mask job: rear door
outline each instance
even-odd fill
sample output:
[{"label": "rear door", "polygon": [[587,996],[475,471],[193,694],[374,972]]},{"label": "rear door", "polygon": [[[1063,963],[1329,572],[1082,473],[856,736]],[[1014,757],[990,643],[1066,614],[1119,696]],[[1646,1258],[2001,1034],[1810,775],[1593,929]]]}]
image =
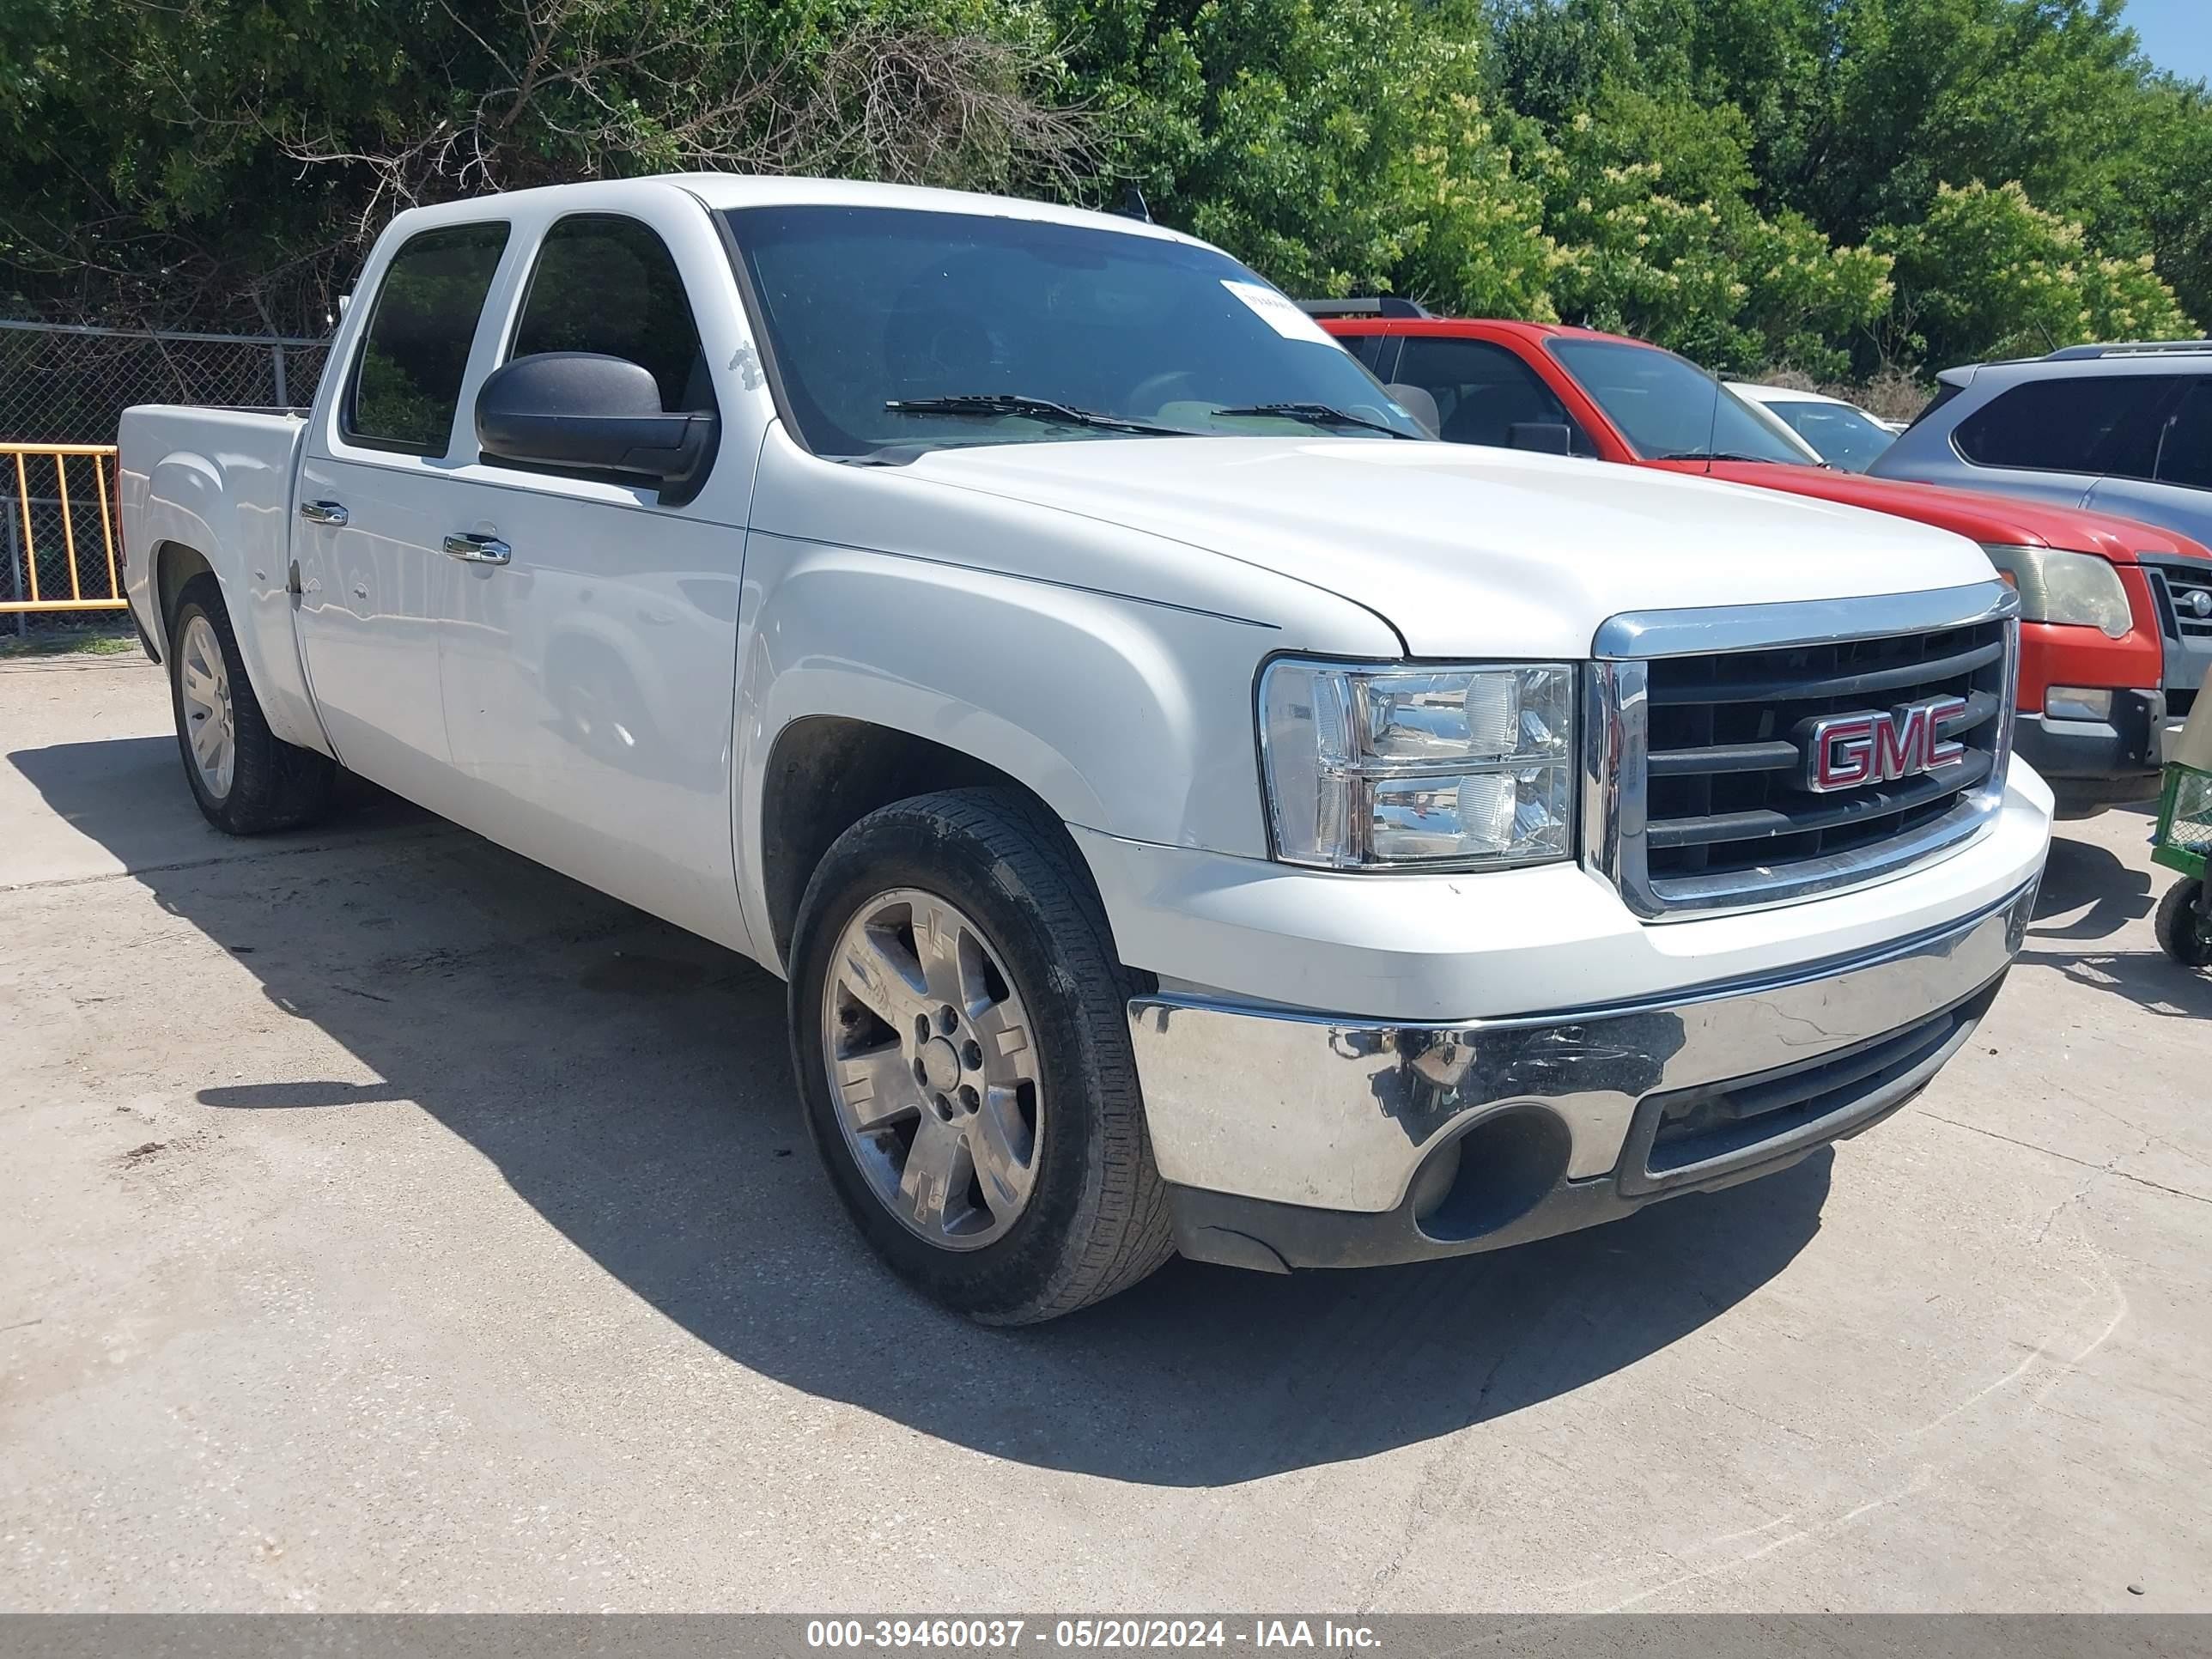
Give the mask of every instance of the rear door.
[{"label": "rear door", "polygon": [[440,674],[440,633],[455,573],[440,549],[446,484],[458,443],[461,394],[483,313],[511,235],[507,222],[489,221],[433,228],[406,238],[366,295],[368,315],[334,396],[321,400],[303,447],[290,545],[298,568],[296,624],[303,662],[325,728],[344,765],[402,795],[444,813],[455,803]]},{"label": "rear door", "polygon": [[579,207],[522,234],[524,273],[496,338],[498,362],[547,351],[599,352],[642,364],[654,375],[665,410],[715,410],[722,429],[714,464],[695,500],[672,505],[647,483],[488,459],[471,443],[446,486],[434,534],[493,550],[497,559],[453,558],[443,659],[444,718],[467,801],[454,815],[494,840],[662,916],[744,951],[750,945],[738,908],[731,805],[736,639],[744,538],[764,399],[737,367],[754,362],[726,255],[704,207],[673,189],[651,197],[625,194],[621,211]]}]

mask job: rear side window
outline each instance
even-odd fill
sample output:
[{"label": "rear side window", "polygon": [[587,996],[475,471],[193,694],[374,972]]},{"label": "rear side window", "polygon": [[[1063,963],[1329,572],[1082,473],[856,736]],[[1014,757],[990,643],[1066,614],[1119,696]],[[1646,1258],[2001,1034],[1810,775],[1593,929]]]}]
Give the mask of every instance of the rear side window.
[{"label": "rear side window", "polygon": [[1954,440],[1961,456],[1974,465],[2109,476],[2149,477],[2155,460],[2158,416],[2173,384],[2169,378],[2155,375],[2057,377],[2031,381],[2006,391],[1960,423]]},{"label": "rear side window", "polygon": [[[1437,399],[1441,435],[1446,441],[1510,447],[1513,426],[1529,423],[1575,425],[1563,403],[1530,368],[1508,349],[1486,342],[1460,338],[1409,337],[1395,379],[1427,390]],[[1588,453],[1589,446],[1575,429],[1575,452]]]},{"label": "rear side window", "polygon": [[396,253],[384,277],[341,415],[341,428],[348,441],[367,447],[420,455],[443,455],[448,447],[465,372],[483,306],[508,235],[508,226],[496,223],[441,228],[411,236]]},{"label": "rear side window", "polygon": [[2192,381],[2180,404],[2166,424],[2160,441],[2156,476],[2160,482],[2212,490],[2212,376]]},{"label": "rear side window", "polygon": [[674,259],[658,234],[641,222],[617,216],[592,215],[562,219],[549,231],[541,247],[509,357],[564,351],[589,352],[619,357],[644,367],[654,376],[665,412],[710,411],[716,408],[692,311]]}]

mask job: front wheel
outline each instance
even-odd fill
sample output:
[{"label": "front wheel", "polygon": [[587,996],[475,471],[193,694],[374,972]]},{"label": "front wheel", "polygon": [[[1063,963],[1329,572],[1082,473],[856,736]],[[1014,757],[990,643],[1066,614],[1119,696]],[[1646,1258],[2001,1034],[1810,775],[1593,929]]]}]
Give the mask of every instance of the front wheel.
[{"label": "front wheel", "polygon": [[296,827],[319,817],[327,807],[337,776],[336,763],[328,757],[283,742],[270,732],[245,670],[219,584],[212,574],[202,574],[185,584],[169,622],[169,663],[173,711],[186,779],[204,817],[221,831],[243,836]]},{"label": "front wheel", "polygon": [[1025,1324],[1060,1316],[1135,1284],[1173,1253],[1164,1194],[1149,1146],[1127,1024],[1129,976],[1115,958],[1105,919],[1056,821],[1012,792],[978,789],[941,793],[896,803],[865,817],[836,841],[810,882],[796,930],[790,993],[793,1056],[809,1130],[839,1194],[865,1237],[895,1270],[934,1298],[987,1323]]},{"label": "front wheel", "polygon": [[2167,891],[2159,907],[2154,921],[2155,933],[2161,948],[2178,963],[2194,969],[2212,966],[2212,912],[2207,912],[2204,881],[2191,878],[2178,883]]}]

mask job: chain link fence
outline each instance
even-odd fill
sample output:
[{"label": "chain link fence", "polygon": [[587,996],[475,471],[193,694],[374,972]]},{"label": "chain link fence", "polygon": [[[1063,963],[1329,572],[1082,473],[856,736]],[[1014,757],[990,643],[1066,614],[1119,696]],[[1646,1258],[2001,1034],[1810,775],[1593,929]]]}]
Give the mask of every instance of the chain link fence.
[{"label": "chain link fence", "polygon": [[0,321],[0,624],[23,635],[39,620],[58,626],[82,623],[81,611],[117,610],[118,592],[110,577],[114,503],[112,456],[69,452],[76,446],[112,446],[122,410],[137,403],[170,403],[301,407],[313,400],[327,353],[328,340],[138,331]]},{"label": "chain link fence", "polygon": [[136,331],[66,325],[0,321],[0,442],[39,444],[113,443],[120,410],[137,403],[176,403],[258,406],[304,406],[313,399],[328,349],[328,340],[283,337]]}]

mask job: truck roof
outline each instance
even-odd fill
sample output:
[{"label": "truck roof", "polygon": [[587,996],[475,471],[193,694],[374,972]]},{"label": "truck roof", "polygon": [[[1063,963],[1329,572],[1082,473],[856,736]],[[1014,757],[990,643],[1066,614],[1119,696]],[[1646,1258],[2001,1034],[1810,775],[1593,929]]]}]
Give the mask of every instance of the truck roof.
[{"label": "truck roof", "polygon": [[676,189],[716,211],[757,206],[806,204],[886,208],[978,215],[1083,226],[1200,246],[1211,246],[1177,231],[1134,217],[998,195],[902,185],[786,175],[692,173],[544,186],[471,198],[408,210],[396,217],[394,224],[409,230],[439,222],[479,220],[505,204],[539,209],[556,202],[617,209],[623,200]]},{"label": "truck roof", "polygon": [[1532,340],[1565,337],[1606,340],[1650,347],[1651,343],[1623,335],[1570,325],[1500,319],[1462,319],[1435,315],[1412,317],[1362,313],[1328,311],[1319,315],[1322,326],[1331,333],[1353,335],[1449,336],[1479,327],[1485,331],[1515,335]]}]

